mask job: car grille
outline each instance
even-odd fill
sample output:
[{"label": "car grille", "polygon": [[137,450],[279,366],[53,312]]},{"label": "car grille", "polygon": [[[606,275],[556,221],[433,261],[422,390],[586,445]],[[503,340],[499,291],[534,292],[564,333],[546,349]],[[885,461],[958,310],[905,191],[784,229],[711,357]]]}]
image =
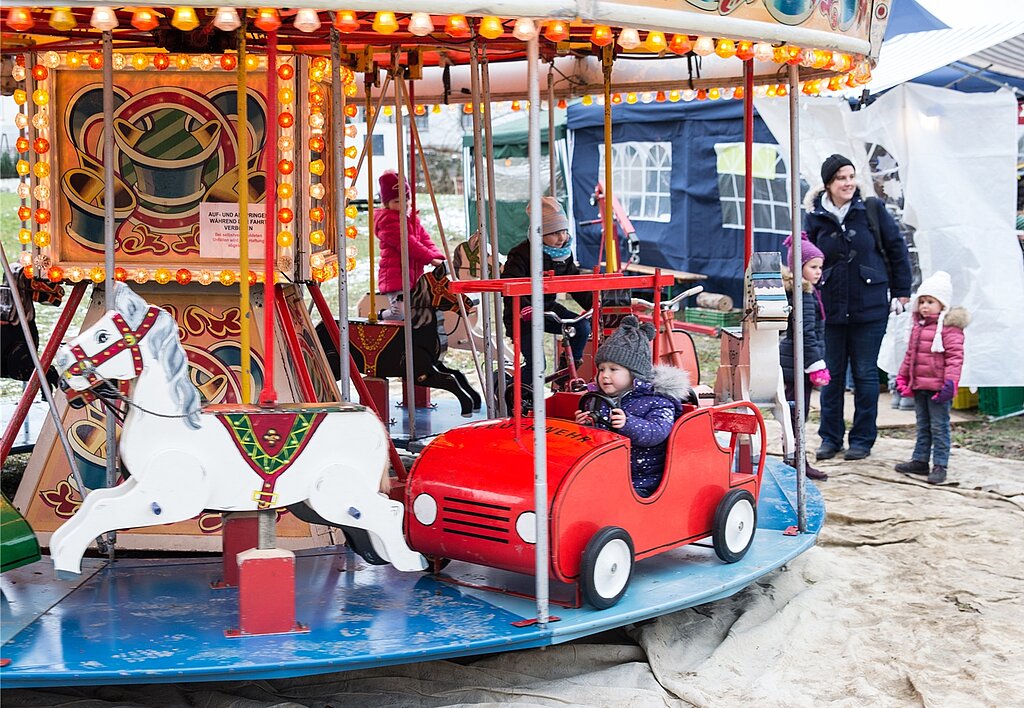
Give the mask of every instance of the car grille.
[{"label": "car grille", "polygon": [[441,519],[443,532],[504,544],[508,544],[511,533],[511,507],[445,496],[443,500]]}]

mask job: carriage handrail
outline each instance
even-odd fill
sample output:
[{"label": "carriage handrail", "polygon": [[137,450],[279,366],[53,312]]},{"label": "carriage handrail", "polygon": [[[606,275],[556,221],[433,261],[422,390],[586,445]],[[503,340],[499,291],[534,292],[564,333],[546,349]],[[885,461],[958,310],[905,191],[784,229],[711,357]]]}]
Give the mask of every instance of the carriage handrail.
[{"label": "carriage handrail", "polygon": [[[660,307],[662,311],[678,311],[681,302],[691,296],[704,291],[703,285],[697,285],[683,292],[669,300],[661,302]],[[635,297],[631,299],[633,304],[639,305],[651,310],[655,307],[654,303],[644,299]]]},{"label": "carriage handrail", "polygon": [[593,307],[575,317],[563,318],[553,311],[544,311],[544,316],[561,325],[564,327],[570,325],[576,324],[582,320],[590,317],[593,313]]},{"label": "carriage handrail", "polygon": [[[599,292],[608,290],[651,289],[671,286],[675,284],[675,277],[659,272],[653,275],[628,276],[616,273],[606,274],[588,274],[557,276],[544,276],[543,281],[543,290],[545,294],[555,294],[585,291]],[[494,292],[506,297],[520,296],[525,297],[530,295],[530,278],[516,278],[480,280],[464,280],[451,283],[451,291],[462,294],[480,292]]]}]

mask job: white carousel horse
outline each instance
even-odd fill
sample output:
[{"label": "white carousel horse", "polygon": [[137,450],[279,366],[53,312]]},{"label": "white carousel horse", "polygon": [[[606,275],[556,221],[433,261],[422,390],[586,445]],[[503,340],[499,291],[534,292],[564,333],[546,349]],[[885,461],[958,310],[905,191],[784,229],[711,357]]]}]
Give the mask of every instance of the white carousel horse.
[{"label": "white carousel horse", "polygon": [[387,433],[377,416],[362,407],[348,404],[294,404],[263,411],[250,405],[219,413],[200,411],[198,392],[188,379],[188,364],[174,319],[160,308],[151,306],[122,283],[116,284],[113,307],[93,325],[57,352],[56,365],[62,376],[61,387],[81,391],[109,380],[136,380],[131,390],[119,444],[120,457],[132,476],[116,487],[92,490],[76,514],[53,534],[49,545],[56,570],[79,573],[84,552],[93,539],[108,531],[171,523],[188,519],[205,510],[238,511],[278,508],[304,502],[330,524],[367,531],[375,553],[402,571],[422,570],[427,566],[423,557],[409,548],[402,535],[404,506],[379,492],[387,477]]}]

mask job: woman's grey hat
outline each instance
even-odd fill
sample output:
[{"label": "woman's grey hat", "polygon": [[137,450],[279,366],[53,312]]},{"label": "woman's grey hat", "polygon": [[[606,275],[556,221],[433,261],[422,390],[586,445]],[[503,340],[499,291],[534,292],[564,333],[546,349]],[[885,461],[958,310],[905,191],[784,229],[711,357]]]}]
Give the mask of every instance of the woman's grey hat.
[{"label": "woman's grey hat", "polygon": [[635,315],[627,315],[622,321],[618,329],[612,333],[598,349],[595,359],[595,366],[605,362],[615,363],[631,371],[635,378],[649,382],[653,374],[652,357],[650,342],[654,339],[655,333],[654,327],[648,322],[640,323]]}]

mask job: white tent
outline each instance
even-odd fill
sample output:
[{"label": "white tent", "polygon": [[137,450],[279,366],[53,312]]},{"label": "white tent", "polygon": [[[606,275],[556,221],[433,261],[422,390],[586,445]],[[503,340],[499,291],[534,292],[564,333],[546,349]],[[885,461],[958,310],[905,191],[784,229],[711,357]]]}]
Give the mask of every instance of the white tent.
[{"label": "white tent", "polygon": [[[848,102],[840,99],[805,100],[800,115],[801,145],[801,171],[812,185],[821,181],[817,176],[823,159],[834,152],[850,156],[862,177],[869,174],[868,156],[884,147],[890,175],[884,191],[901,190],[902,220],[913,229],[922,277],[943,269],[952,275],[956,303],[967,307],[973,320],[967,331],[962,386],[978,387],[1024,386],[1024,367],[1013,364],[1024,350],[1024,269],[1014,227],[1016,190],[1017,104],[1012,92],[1005,90],[984,94],[968,94],[923,85],[901,84],[861,111],[852,111]],[[779,101],[759,101],[756,108],[788,155],[788,108]]]}]

